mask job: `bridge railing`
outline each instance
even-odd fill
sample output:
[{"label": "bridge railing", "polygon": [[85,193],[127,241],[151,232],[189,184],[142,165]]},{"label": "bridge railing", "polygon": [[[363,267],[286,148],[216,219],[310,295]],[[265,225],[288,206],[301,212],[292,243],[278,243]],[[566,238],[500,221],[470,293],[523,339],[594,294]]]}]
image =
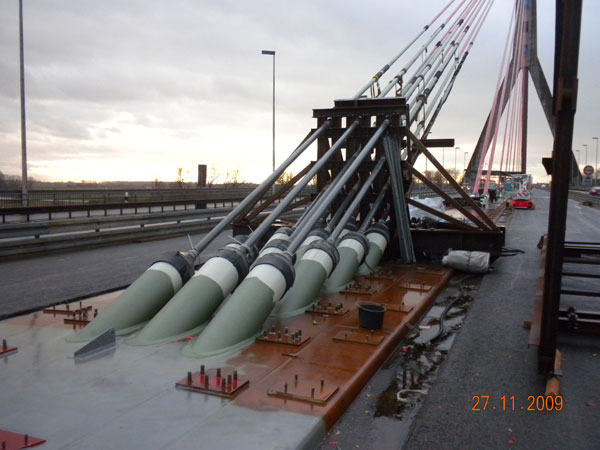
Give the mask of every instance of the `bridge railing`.
[{"label": "bridge railing", "polygon": [[[0,257],[79,249],[170,237],[181,235],[207,232],[232,210],[232,206],[224,208],[213,208],[169,211],[162,213],[151,212],[127,215],[116,215],[98,216],[14,223],[0,224]],[[299,208],[289,212],[282,217],[293,219],[298,217],[305,209]],[[263,215],[268,213],[271,208],[267,208]]]},{"label": "bridge railing", "polygon": [[[35,191],[29,194],[28,207],[21,206],[21,192],[0,192],[0,198],[6,199],[1,202],[0,213],[2,223],[23,222],[28,222],[32,220],[45,220],[84,217],[133,214],[219,207],[232,206],[241,201],[250,192],[250,188],[217,188],[190,190],[185,189],[171,190],[108,191]],[[314,192],[314,188],[308,188],[302,191],[302,196],[308,196]]]},{"label": "bridge railing", "polygon": [[[26,203],[27,207],[42,206],[120,203],[143,202],[153,202],[173,200],[190,200],[217,199],[238,196],[244,197],[253,190],[253,186],[248,187],[217,187],[190,189],[98,189],[31,190],[26,196]],[[0,208],[13,208],[23,206],[24,197],[21,191],[13,190],[0,191]]]}]

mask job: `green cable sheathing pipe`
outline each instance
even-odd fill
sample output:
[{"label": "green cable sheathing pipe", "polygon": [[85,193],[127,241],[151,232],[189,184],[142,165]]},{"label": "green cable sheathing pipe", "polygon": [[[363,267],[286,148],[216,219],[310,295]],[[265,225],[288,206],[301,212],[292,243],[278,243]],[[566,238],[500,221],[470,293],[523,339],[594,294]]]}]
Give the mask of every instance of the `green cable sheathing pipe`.
[{"label": "green cable sheathing pipe", "polygon": [[255,337],[262,331],[262,326],[276,304],[293,283],[294,275],[294,269],[291,260],[281,254],[269,254],[259,260],[258,264],[253,268],[244,280],[224,304],[197,339],[187,344],[182,350],[182,355],[195,358],[206,357],[240,349],[252,342]]},{"label": "green cable sheathing pipe", "polygon": [[155,263],[149,268],[131,285],[104,311],[83,329],[67,338],[67,342],[85,342],[94,339],[109,329],[114,328],[117,335],[127,334],[134,331],[142,326],[152,318],[173,296],[189,278],[193,272],[191,260],[186,254],[178,253]]}]

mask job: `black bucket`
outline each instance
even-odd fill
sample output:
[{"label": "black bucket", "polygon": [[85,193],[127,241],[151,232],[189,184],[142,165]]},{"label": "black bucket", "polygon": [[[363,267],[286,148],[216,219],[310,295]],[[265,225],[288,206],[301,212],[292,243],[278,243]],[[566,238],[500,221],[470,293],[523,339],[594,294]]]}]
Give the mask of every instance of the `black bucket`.
[{"label": "black bucket", "polygon": [[360,327],[373,330],[377,329],[381,329],[383,324],[384,315],[386,311],[386,307],[382,305],[378,304],[367,303],[363,303],[358,305],[359,317],[359,321]]}]

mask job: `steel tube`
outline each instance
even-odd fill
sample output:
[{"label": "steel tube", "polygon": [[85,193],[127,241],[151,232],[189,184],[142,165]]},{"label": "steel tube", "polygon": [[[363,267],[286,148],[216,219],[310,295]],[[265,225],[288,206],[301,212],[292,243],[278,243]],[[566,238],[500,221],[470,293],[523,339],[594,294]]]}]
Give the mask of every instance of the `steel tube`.
[{"label": "steel tube", "polygon": [[[409,99],[417,85],[416,82],[419,78],[423,78],[423,76],[431,67],[433,61],[444,54],[444,50],[454,41],[456,34],[464,29],[463,25],[466,21],[465,17],[470,14],[475,2],[472,1],[465,9],[455,23],[451,27],[444,37],[442,37],[435,48],[417,70],[405,88],[409,90],[404,96]],[[393,87],[398,79],[400,79],[407,71],[399,74],[389,82],[378,97],[384,97]],[[417,59],[415,58],[411,63],[413,63]]]},{"label": "steel tube", "polygon": [[196,258],[212,241],[218,235],[238,216],[240,212],[256,201],[262,195],[269,185],[272,185],[291,163],[301,155],[323,132],[331,126],[331,120],[328,120],[311,135],[307,140],[294,150],[278,168],[257,187],[231,212],[217,225],[197,244],[194,247],[190,253]]},{"label": "steel tube", "polygon": [[381,190],[371,208],[363,220],[359,229],[360,232],[363,232],[369,227],[370,223],[383,202],[385,198],[387,191],[389,188],[390,183],[389,178],[388,180]]},{"label": "steel tube", "polygon": [[[339,224],[345,211],[349,208],[350,203],[352,202],[354,197],[359,189],[360,182],[358,180],[344,199],[342,203],[333,216],[328,224],[325,229],[331,232],[338,223]],[[347,217],[345,222],[347,221]]]},{"label": "steel tube", "polygon": [[295,230],[290,239],[292,239],[287,251],[289,254],[293,254],[302,243],[320,216],[324,213],[326,209],[342,187],[349,179],[351,175],[355,172],[365,158],[370,153],[381,136],[390,124],[387,118],[379,127],[372,137],[358,154],[356,158],[348,167],[348,169],[341,178],[338,176],[339,179],[336,185],[328,188],[328,192],[323,198],[319,205],[315,207],[315,214],[306,220],[307,223],[301,228]]},{"label": "steel tube", "polygon": [[334,242],[340,235],[353,212],[358,206],[364,197],[366,193],[384,166],[387,158],[381,157],[372,172],[359,191],[354,197],[349,207],[347,207],[342,218],[337,225],[331,234],[329,239]]},{"label": "steel tube", "polygon": [[[395,56],[374,75],[369,82],[368,82],[354,95],[353,99],[357,99],[368,89],[380,79],[382,75],[386,73],[389,68],[430,28],[433,23],[435,23],[452,4],[456,0],[451,0],[431,21],[429,24],[425,25],[421,32]],[[414,58],[415,61],[419,54],[423,52],[425,46],[421,48],[421,52]],[[440,30],[444,28],[445,23],[441,25]],[[436,36],[434,36],[431,40]]]},{"label": "steel tube", "polygon": [[[378,81],[381,77],[419,38],[429,29],[429,25],[426,25],[418,35],[408,44],[389,62],[385,65],[372,77],[370,81],[365,84],[352,98],[357,99],[361,97],[364,93],[366,91]],[[423,52],[423,46],[420,53],[415,56],[415,61],[419,54]],[[442,26],[440,29],[444,27]]]},{"label": "steel tube", "polygon": [[355,120],[347,129],[343,134],[334,144],[313,166],[310,170],[286,196],[261,224],[249,235],[248,239],[243,245],[243,247],[249,249],[256,244],[273,223],[308,183],[324,166],[337,150],[342,146],[345,141],[355,130],[359,125],[359,121]]},{"label": "steel tube", "polygon": [[429,39],[413,57],[396,75],[393,79],[392,78],[377,97],[384,97],[394,86],[408,71],[421,55],[433,41],[437,36],[444,28],[446,24],[444,23],[435,31]]}]

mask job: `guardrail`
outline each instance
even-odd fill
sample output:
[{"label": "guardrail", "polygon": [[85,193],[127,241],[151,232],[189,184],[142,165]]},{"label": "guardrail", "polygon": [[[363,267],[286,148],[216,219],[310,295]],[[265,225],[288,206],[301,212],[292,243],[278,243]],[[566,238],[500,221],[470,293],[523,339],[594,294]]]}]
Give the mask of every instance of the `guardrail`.
[{"label": "guardrail", "polygon": [[[27,223],[0,225],[0,257],[32,254],[53,251],[61,251],[96,247],[122,243],[141,241],[209,231],[233,208],[208,208],[210,209],[169,212],[158,214],[129,215],[31,222]],[[299,217],[304,210],[300,208],[289,212],[281,217],[291,219]],[[264,213],[269,213],[270,207]]]},{"label": "guardrail", "polygon": [[[244,196],[217,199],[185,200],[172,200],[145,202],[127,203],[60,205],[7,208],[0,209],[0,214],[2,218],[2,224],[29,222],[33,220],[39,220],[70,219],[74,217],[92,217],[99,213],[104,216],[116,215],[121,216],[130,214],[149,213],[164,213],[165,209],[174,211],[198,208],[203,209],[209,204],[217,207],[220,203],[223,207],[227,204],[233,205],[242,200]],[[79,215],[73,213],[80,213]]]},{"label": "guardrail", "polygon": [[[174,210],[181,209],[185,210],[210,206],[216,207],[221,204],[224,208],[228,203],[232,206],[244,199],[251,190],[250,188],[240,188],[238,189],[212,189],[160,191],[140,191],[144,194],[152,194],[152,200],[140,201],[141,195],[131,196],[129,201],[125,202],[122,198],[117,201],[109,202],[79,201],[72,203],[52,203],[32,205],[26,207],[16,206],[0,208],[0,214],[3,224],[11,222],[28,222],[32,220],[51,220],[56,218],[90,217],[101,214],[105,216],[112,215],[136,214],[140,212],[163,212],[167,209]],[[304,188],[299,197],[306,197],[315,191],[314,187]],[[95,195],[98,192],[90,192]]]},{"label": "guardrail", "polygon": [[596,196],[592,195],[587,192],[585,192],[570,190],[569,193],[569,198],[581,202],[588,202],[596,206],[600,206],[600,196]]},{"label": "guardrail", "polygon": [[[206,199],[216,199],[234,197],[246,197],[254,188],[252,187],[209,187],[211,188],[184,189],[100,189],[52,190],[38,190],[30,191],[26,196],[27,207],[39,206],[64,205],[102,204],[148,202],[158,202],[176,200],[188,200],[192,201]],[[13,208],[23,206],[23,194],[19,191],[0,191],[0,208]]]},{"label": "guardrail", "polygon": [[[230,212],[235,204],[243,199],[247,193],[245,189],[212,191],[206,196],[206,191],[202,191],[204,195],[192,198],[155,201],[134,202],[53,204],[25,207],[0,208],[2,223],[0,227],[0,257],[31,254],[44,252],[86,248],[208,231],[223,217]],[[283,217],[290,218],[297,217],[302,209],[296,209]],[[435,193],[424,191],[413,191],[413,195],[428,196]],[[309,195],[315,188],[309,188],[302,192],[299,198]],[[182,189],[175,192],[182,195]],[[271,207],[262,214],[268,213]],[[232,207],[224,207],[228,203]],[[203,209],[196,209],[199,205]]]}]

